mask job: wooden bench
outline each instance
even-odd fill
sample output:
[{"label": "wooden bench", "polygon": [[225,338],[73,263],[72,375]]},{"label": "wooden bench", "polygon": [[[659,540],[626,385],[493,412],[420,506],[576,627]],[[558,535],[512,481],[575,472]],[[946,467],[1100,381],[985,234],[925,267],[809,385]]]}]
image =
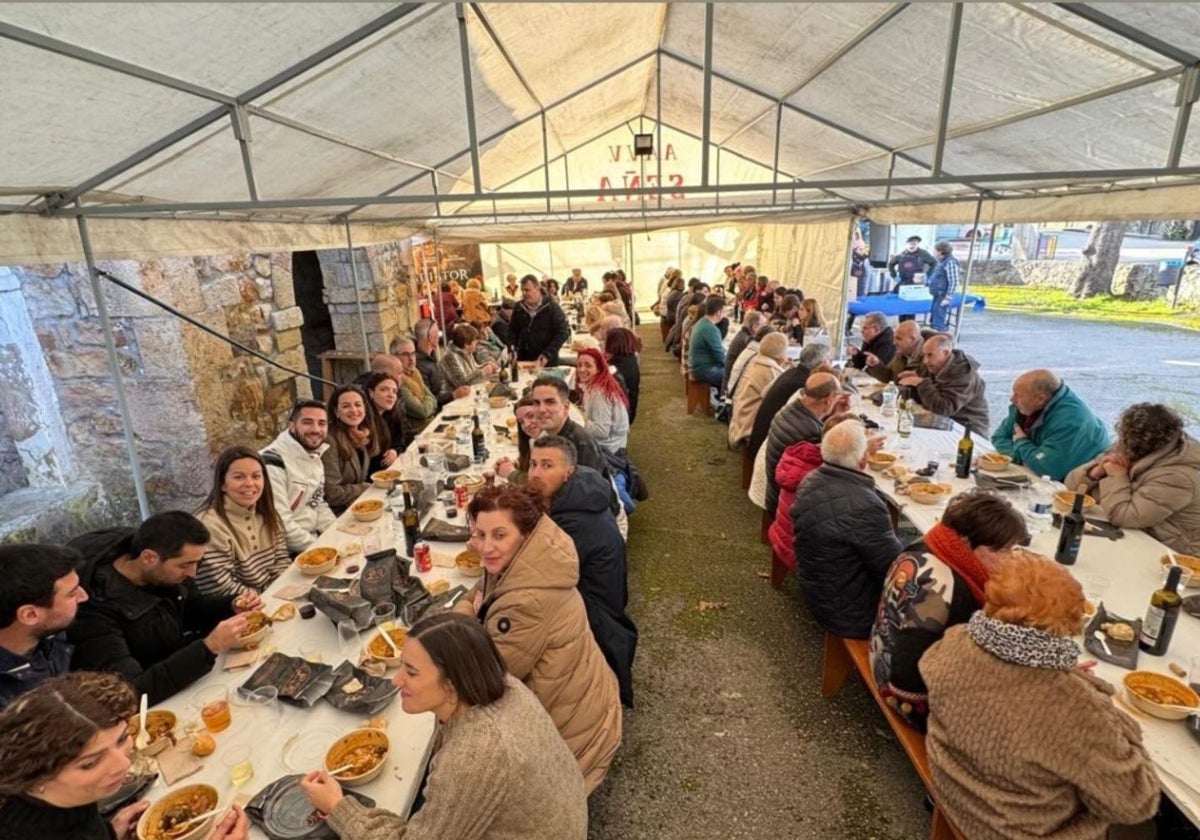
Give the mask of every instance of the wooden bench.
[{"label": "wooden bench", "polygon": [[742,489],[748,490],[752,481],[755,456],[751,454],[749,443],[745,442],[742,447]]},{"label": "wooden bench", "polygon": [[693,380],[689,374],[686,381],[687,414],[691,416],[697,409],[703,414],[711,417],[713,413],[711,403],[711,388],[707,383]]},{"label": "wooden bench", "polygon": [[826,633],[825,638],[821,693],[826,699],[837,694],[852,670],[856,670],[874,698],[934,802],[930,835],[930,840],[964,840],[963,836],[942,812],[934,794],[924,735],[907,724],[885,703],[875,684],[869,661],[869,645],[866,640],[848,639]]},{"label": "wooden bench", "polygon": [[790,570],[773,549],[772,556],[770,574],[770,582],[772,587],[779,588],[782,584],[787,574]]}]

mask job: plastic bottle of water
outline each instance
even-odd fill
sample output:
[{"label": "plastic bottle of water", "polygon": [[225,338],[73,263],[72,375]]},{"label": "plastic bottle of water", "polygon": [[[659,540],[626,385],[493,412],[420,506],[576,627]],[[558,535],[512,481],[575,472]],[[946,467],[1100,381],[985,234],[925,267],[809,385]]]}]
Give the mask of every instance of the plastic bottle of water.
[{"label": "plastic bottle of water", "polygon": [[898,399],[899,390],[895,382],[889,382],[883,391],[882,397],[881,410],[882,416],[889,417],[895,416]]},{"label": "plastic bottle of water", "polygon": [[1034,481],[1030,490],[1028,507],[1025,516],[1031,531],[1037,533],[1049,530],[1052,526],[1052,520],[1053,500],[1056,489],[1055,485],[1048,476],[1043,476]]}]

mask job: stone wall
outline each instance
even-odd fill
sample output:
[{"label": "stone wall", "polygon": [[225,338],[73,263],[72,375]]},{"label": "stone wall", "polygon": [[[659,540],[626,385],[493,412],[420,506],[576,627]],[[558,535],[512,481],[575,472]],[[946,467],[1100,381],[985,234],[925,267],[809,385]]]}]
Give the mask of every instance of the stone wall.
[{"label": "stone wall", "polygon": [[[1071,289],[1080,270],[1079,262],[1071,260],[1056,261],[1048,260],[1033,261],[1016,259],[1012,260],[981,260],[974,263],[971,276],[971,285],[1022,285]],[[1135,300],[1171,299],[1174,288],[1157,286],[1158,263],[1119,263],[1114,274],[1112,289],[1113,294]],[[1178,303],[1181,307],[1194,308],[1200,306],[1200,266],[1190,266],[1184,270]]]},{"label": "stone wall", "polygon": [[[411,255],[408,250],[411,241],[355,248],[363,315],[370,352],[381,352],[398,336],[410,333],[416,318],[416,302],[413,298],[410,280]],[[363,342],[348,249],[340,249],[317,252],[325,280],[326,298],[330,311],[337,350],[362,352]]]}]

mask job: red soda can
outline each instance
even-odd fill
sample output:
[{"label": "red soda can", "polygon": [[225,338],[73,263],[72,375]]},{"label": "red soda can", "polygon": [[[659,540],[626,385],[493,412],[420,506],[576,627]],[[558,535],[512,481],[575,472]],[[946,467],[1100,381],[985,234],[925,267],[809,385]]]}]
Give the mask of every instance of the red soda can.
[{"label": "red soda can", "polygon": [[432,563],[431,550],[429,544],[424,541],[418,541],[414,547],[414,560],[416,567],[419,572],[430,572],[432,569]]},{"label": "red soda can", "polygon": [[469,493],[468,488],[464,485],[456,485],[454,489],[456,507],[459,509],[464,509],[467,507],[469,499]]}]

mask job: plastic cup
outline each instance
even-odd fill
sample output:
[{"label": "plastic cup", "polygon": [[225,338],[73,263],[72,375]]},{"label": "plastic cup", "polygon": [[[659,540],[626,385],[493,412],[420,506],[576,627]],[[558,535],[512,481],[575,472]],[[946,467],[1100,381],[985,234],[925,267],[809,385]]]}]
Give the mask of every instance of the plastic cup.
[{"label": "plastic cup", "polygon": [[[223,745],[221,760],[229,775],[230,781],[234,788],[239,788],[251,780],[254,774],[254,769],[250,744],[241,739],[235,742],[230,738],[230,743]],[[250,733],[238,733],[247,735]]]},{"label": "plastic cup", "polygon": [[213,733],[218,733],[228,728],[232,722],[228,687],[220,685],[212,685],[202,689],[194,695],[194,703],[199,710],[201,719],[206,729]]}]

